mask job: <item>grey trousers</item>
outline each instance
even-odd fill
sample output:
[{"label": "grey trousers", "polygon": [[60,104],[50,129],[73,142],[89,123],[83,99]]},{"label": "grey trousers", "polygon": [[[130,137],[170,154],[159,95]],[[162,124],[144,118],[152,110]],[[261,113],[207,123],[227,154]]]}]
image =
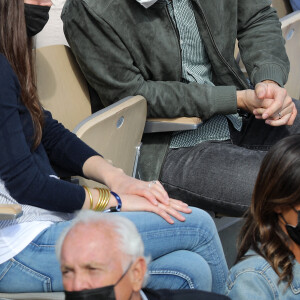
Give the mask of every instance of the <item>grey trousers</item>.
[{"label": "grey trousers", "polygon": [[[248,209],[251,199],[252,193],[261,162],[266,153],[274,143],[288,135],[300,133],[300,117],[297,116],[293,126],[287,126],[273,127],[265,124],[263,120],[256,120],[252,114],[246,114],[243,118],[243,126],[241,132],[236,131],[230,123],[231,141],[213,141],[205,142],[193,147],[174,149],[170,149],[165,159],[159,179],[166,189],[171,197],[184,201],[190,205],[222,214],[233,216],[241,216]],[[300,114],[300,101],[296,101],[296,106]]]}]

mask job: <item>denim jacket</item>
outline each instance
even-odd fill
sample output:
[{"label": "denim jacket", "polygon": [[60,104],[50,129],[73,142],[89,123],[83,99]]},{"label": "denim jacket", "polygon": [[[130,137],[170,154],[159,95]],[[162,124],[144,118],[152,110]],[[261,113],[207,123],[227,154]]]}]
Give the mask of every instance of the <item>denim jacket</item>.
[{"label": "denim jacket", "polygon": [[286,282],[282,282],[278,285],[279,276],[278,276],[268,262],[262,257],[256,254],[256,252],[250,250],[245,254],[250,256],[250,257],[240,262],[231,268],[224,293],[229,296],[233,300],[293,300],[300,299],[300,265],[296,260],[294,264],[293,271],[294,279],[289,287]]}]

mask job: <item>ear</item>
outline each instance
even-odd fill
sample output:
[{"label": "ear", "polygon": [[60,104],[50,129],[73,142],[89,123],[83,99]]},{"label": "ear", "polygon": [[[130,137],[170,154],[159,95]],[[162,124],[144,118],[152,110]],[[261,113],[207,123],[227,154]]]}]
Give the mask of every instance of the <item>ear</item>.
[{"label": "ear", "polygon": [[131,284],[133,291],[138,292],[142,287],[143,282],[144,278],[147,268],[146,262],[144,257],[140,257],[136,259],[136,260],[132,265],[131,269],[130,267],[130,272],[129,276]]},{"label": "ear", "polygon": [[274,208],[274,212],[278,214],[281,214],[283,211],[283,207],[280,207],[278,206]]}]

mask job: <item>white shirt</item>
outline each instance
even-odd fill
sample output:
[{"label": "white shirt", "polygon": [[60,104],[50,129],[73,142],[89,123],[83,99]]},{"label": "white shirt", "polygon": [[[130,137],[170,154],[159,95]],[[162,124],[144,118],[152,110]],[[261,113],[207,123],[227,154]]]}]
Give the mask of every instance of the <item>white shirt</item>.
[{"label": "white shirt", "polygon": [[137,0],[138,4],[139,3],[146,8],[148,8],[154,4],[154,3],[158,1],[159,0]]},{"label": "white shirt", "polygon": [[140,293],[142,300],[148,300],[148,299],[145,294],[141,289],[140,292]]}]

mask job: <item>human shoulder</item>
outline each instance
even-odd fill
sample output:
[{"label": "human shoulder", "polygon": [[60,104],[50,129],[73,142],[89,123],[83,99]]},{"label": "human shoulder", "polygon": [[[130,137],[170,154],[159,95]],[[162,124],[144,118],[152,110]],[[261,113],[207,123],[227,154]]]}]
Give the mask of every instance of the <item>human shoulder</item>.
[{"label": "human shoulder", "polygon": [[[255,299],[256,295],[261,295],[259,299],[278,299],[279,292],[278,287],[278,276],[269,263],[261,256],[252,251],[248,251],[246,255],[245,259],[239,262],[231,268],[228,277],[226,285],[226,294],[234,299],[237,297],[240,297],[240,299]],[[243,294],[247,291],[247,296]]]},{"label": "human shoulder", "polygon": [[[6,57],[2,54],[0,52],[0,93],[3,94],[8,95],[8,91],[19,91],[20,85],[19,87],[19,82],[17,77]],[[1,97],[1,99],[6,99],[2,97]]]},{"label": "human shoulder", "polygon": [[68,9],[77,7],[78,8],[83,7],[89,11],[89,13],[100,15],[98,14],[104,14],[106,11],[115,6],[119,6],[123,4],[125,2],[129,2],[126,0],[68,0],[65,5],[63,10],[67,13]]}]

